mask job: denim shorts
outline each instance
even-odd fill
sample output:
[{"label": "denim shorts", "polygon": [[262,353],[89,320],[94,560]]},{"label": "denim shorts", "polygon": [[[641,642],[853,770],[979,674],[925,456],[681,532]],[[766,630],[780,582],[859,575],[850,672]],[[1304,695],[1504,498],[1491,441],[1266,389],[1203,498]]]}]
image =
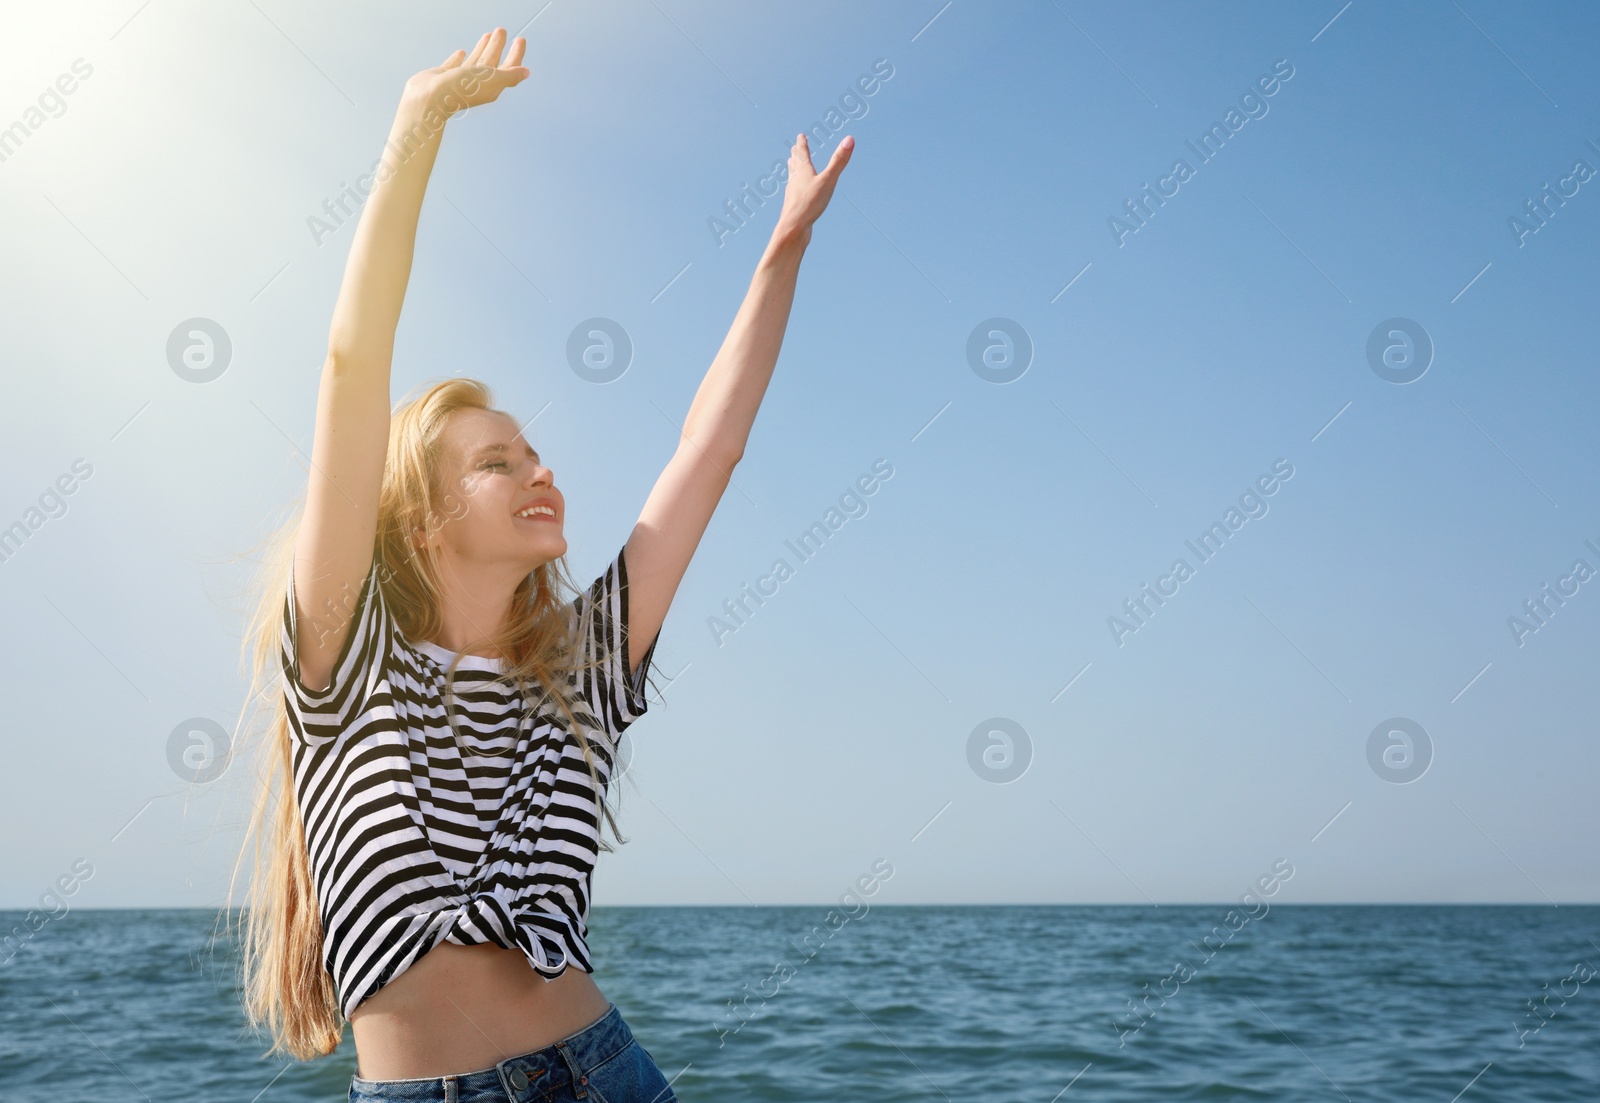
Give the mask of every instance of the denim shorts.
[{"label": "denim shorts", "polygon": [[542,1049],[506,1059],[488,1069],[439,1077],[378,1081],[352,1077],[348,1103],[584,1103],[677,1103],[678,1098],[649,1053],[636,1040],[614,1004],[604,1017],[583,1030]]}]

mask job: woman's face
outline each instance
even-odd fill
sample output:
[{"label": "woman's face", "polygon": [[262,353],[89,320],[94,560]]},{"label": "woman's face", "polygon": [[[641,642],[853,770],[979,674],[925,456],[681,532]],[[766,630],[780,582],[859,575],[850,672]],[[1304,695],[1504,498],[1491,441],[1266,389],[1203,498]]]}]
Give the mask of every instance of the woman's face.
[{"label": "woman's face", "polygon": [[479,409],[461,409],[449,415],[442,437],[441,498],[424,531],[446,557],[460,564],[515,565],[519,571],[530,571],[566,553],[564,498],[553,482],[553,475],[521,435],[515,422],[507,414]]}]

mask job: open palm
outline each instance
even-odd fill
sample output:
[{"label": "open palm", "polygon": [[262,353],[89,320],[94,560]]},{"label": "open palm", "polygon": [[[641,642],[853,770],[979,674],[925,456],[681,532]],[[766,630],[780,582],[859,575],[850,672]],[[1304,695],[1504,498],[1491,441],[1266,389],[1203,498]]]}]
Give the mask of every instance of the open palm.
[{"label": "open palm", "polygon": [[471,53],[458,49],[439,66],[417,73],[407,81],[406,91],[438,106],[449,114],[491,102],[505,89],[521,82],[530,75],[529,69],[521,65],[527,41],[520,36],[512,41],[510,51],[502,63],[501,56],[506,44],[506,30],[498,27],[481,36]]}]

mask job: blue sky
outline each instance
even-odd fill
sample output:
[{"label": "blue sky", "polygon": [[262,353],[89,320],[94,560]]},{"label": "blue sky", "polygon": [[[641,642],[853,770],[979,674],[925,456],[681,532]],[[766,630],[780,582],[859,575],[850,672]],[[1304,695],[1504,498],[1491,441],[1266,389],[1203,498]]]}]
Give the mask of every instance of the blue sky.
[{"label": "blue sky", "polygon": [[[858,147],[806,256],[784,349],[749,447],[670,612],[656,658],[672,683],[637,726],[621,847],[596,872],[597,903],[828,902],[884,858],[897,870],[881,902],[1179,902],[1235,899],[1280,858],[1295,864],[1290,901],[1600,901],[1594,803],[1600,578],[1584,583],[1520,642],[1507,621],[1584,561],[1600,571],[1593,334],[1600,185],[1573,166],[1600,168],[1599,18],[1582,5],[1172,4],[790,4],[736,12],[714,4],[544,1],[423,12],[263,3],[124,3],[6,12],[0,37],[0,125],[25,124],[0,166],[0,246],[10,400],[1,409],[0,525],[20,521],[78,460],[93,469],[0,568],[8,695],[0,906],[27,906],[82,858],[94,865],[79,905],[210,905],[222,900],[250,786],[245,762],[189,787],[167,765],[168,733],[192,716],[232,722],[245,684],[237,665],[249,549],[303,485],[322,349],[354,222],[318,235],[308,220],[377,158],[403,79],[497,24],[528,35],[528,82],[450,124],[424,211],[394,369],[395,394],[452,372],[479,376],[523,418],[568,498],[572,573],[592,579],[625,541],[773,227],[776,198],[720,242],[707,222],[839,104]],[[595,316],[620,324],[635,347],[625,375],[597,386],[567,366],[568,335]],[[181,379],[166,361],[168,335],[189,318],[212,319],[232,342],[228,369],[206,384]],[[1419,326],[1434,350],[1425,374],[1402,385],[1373,370],[1368,338],[1395,317]],[[1026,372],[1001,384],[973,370],[968,339],[994,318],[1032,346]],[[785,547],[881,462],[894,472],[805,563]],[[1187,548],[1279,463],[1292,472],[1208,561]],[[710,621],[782,556],[794,574],[731,634]],[[1134,632],[1107,623],[1182,557],[1193,571]],[[1027,768],[1002,783],[981,755],[996,717],[1022,731]],[[1426,732],[1425,773],[1400,783],[1417,745],[1381,756],[1397,717]],[[1511,222],[1546,185],[1573,193],[1521,240]],[[1147,185],[1170,193],[1134,233],[1111,224]],[[45,93],[82,58],[93,70],[57,101]],[[1191,148],[1216,123],[1229,135],[1206,161]],[[875,63],[893,75],[850,100]]]}]

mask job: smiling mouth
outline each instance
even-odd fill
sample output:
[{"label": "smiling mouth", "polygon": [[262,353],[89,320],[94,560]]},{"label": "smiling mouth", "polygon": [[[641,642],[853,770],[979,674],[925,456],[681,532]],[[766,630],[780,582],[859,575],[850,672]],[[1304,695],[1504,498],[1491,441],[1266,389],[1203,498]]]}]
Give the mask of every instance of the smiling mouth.
[{"label": "smiling mouth", "polygon": [[535,521],[554,522],[558,520],[554,510],[550,506],[538,505],[514,514],[514,518]]}]

